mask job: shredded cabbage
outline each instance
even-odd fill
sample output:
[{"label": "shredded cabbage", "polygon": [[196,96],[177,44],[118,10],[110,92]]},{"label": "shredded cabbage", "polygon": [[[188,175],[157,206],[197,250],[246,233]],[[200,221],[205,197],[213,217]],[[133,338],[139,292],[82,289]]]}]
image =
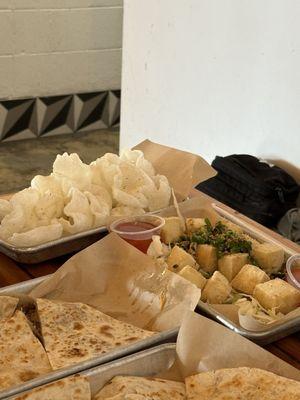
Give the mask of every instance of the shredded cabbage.
[{"label": "shredded cabbage", "polygon": [[161,242],[161,238],[157,235],[153,235],[152,237],[152,241],[147,251],[147,255],[151,257],[157,265],[165,269],[167,268],[166,259],[170,253],[171,252],[171,248],[165,244]]},{"label": "shredded cabbage", "polygon": [[246,294],[242,294],[243,297],[236,300],[234,304],[238,306],[239,310],[242,315],[247,315],[251,316],[257,320],[257,321],[265,324],[269,324],[274,322],[278,320],[283,317],[283,314],[279,312],[276,312],[276,308],[269,309],[265,309],[255,298],[251,296]]}]

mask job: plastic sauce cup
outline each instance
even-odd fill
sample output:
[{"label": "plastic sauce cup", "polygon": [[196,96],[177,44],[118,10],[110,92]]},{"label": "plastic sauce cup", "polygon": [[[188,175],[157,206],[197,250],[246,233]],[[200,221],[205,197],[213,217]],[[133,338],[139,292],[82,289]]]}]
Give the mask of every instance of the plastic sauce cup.
[{"label": "plastic sauce cup", "polygon": [[299,254],[291,256],[287,261],[286,264],[286,268],[287,274],[286,276],[287,282],[294,286],[296,288],[300,290],[300,254]]},{"label": "plastic sauce cup", "polygon": [[143,252],[146,253],[151,243],[153,235],[159,235],[161,228],[165,225],[165,220],[159,216],[151,215],[143,215],[145,216],[140,216],[124,218],[115,221],[110,225],[109,230],[118,234],[118,235],[129,243]]}]

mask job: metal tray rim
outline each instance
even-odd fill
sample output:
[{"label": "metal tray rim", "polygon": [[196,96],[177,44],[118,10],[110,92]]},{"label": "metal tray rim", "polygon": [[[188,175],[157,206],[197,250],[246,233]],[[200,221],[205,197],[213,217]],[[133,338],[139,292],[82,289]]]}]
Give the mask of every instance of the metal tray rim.
[{"label": "metal tray rim", "polygon": [[49,274],[41,277],[36,278],[25,281],[11,285],[10,285],[0,288],[0,296],[3,295],[17,294],[18,292],[23,293],[27,293],[48,278],[49,278],[54,274]]},{"label": "metal tray rim", "polygon": [[[46,242],[36,246],[20,247],[14,246],[2,239],[0,239],[0,250],[3,248],[11,252],[15,252],[17,254],[34,254],[38,252],[43,250],[47,250],[57,245],[64,244],[75,240],[84,238],[94,234],[107,232],[109,230],[105,224],[101,226],[97,227],[73,234],[65,235],[58,239]],[[162,211],[162,209],[145,213],[149,215],[158,213]]]},{"label": "metal tray rim", "polygon": [[[139,351],[139,352],[130,354],[120,358],[112,360],[104,364],[94,366],[94,367],[81,371],[80,370],[80,375],[88,378],[92,378],[105,372],[115,368],[124,366],[125,367],[130,363],[141,360],[146,359],[146,361],[149,357],[156,356],[165,352],[173,352],[175,357],[176,347],[176,343],[167,343],[165,344],[160,344],[151,348]],[[12,390],[7,390],[5,394],[6,397],[3,397],[3,393],[0,392],[0,400],[5,398],[14,399],[16,395],[24,394],[28,391],[46,384],[51,382],[46,382],[42,384],[38,383],[33,387],[24,388],[24,385],[22,385],[23,390],[19,391],[17,386]],[[56,379],[54,381],[65,378],[67,376]],[[157,373],[157,371],[153,371],[153,375]],[[68,375],[68,376],[76,374],[75,373]]]},{"label": "metal tray rim", "polygon": [[164,341],[170,340],[178,334],[179,328],[175,328],[170,330],[153,335],[151,338],[144,339],[125,347],[121,347],[120,349],[116,349],[99,357],[95,357],[77,364],[54,371],[42,376],[0,392],[0,400],[10,397],[57,380],[62,379],[75,374],[98,367],[104,364],[107,365],[124,358],[128,358],[132,355],[139,354],[144,350],[145,352],[150,347],[157,348],[160,343]]},{"label": "metal tray rim", "polygon": [[[300,331],[300,315],[283,323],[258,332],[245,329],[237,325],[227,318],[221,313],[215,310],[210,306],[204,302],[200,301],[197,307],[224,325],[236,332],[254,341],[261,343],[268,339],[269,335],[276,336],[285,333],[285,329],[291,329],[291,334],[295,327],[295,332],[298,328]],[[16,293],[22,289],[22,293],[23,293],[32,289],[37,285],[41,283],[52,276],[51,274],[44,276],[20,283],[0,288],[0,295]]]},{"label": "metal tray rim", "polygon": [[[83,239],[90,240],[92,241],[86,245],[92,244],[95,240],[92,239],[94,234],[95,235],[107,232],[107,226],[101,226],[74,234],[66,235],[58,239],[35,246],[27,247],[19,247],[11,245],[7,242],[1,239],[0,240],[0,252],[17,261],[32,264],[54,258],[58,256],[82,249],[79,242]],[[212,203],[212,207],[222,216],[240,225],[246,231],[254,237],[260,236],[260,240],[264,240],[268,235],[263,233],[260,235],[254,234],[244,221],[236,222],[235,220],[235,216],[229,214],[215,203]],[[56,255],[54,254],[45,256],[43,253],[47,252],[58,247],[58,251]],[[163,210],[157,210],[146,214],[155,214],[160,212]],[[297,252],[290,250],[290,256]],[[76,246],[71,249],[65,248],[68,246]],[[286,251],[287,251],[286,246],[281,245]],[[63,251],[59,250],[59,247],[63,247]],[[29,259],[30,255],[33,259]]]},{"label": "metal tray rim", "polygon": [[[263,331],[258,332],[247,330],[237,325],[231,321],[222,314],[216,311],[208,305],[200,302],[198,308],[211,317],[235,332],[259,344],[266,344],[292,333],[300,330],[300,316],[284,322],[284,323],[269,328]],[[48,275],[42,277],[5,287],[0,289],[0,295],[2,294],[17,293],[18,291],[23,293],[32,289],[46,279],[52,275]],[[178,328],[172,331],[168,331],[156,336],[164,337],[164,333],[166,335],[165,339],[157,339],[154,344],[167,339],[172,336],[176,335],[178,332]],[[86,231],[76,235],[84,237],[88,236],[92,231]],[[107,362],[110,360],[108,354],[102,357],[104,361],[95,362],[98,364],[101,362]],[[126,351],[122,352],[118,349],[116,357],[119,357],[126,354]],[[73,239],[75,235],[66,237],[67,240]],[[220,215],[222,215],[222,210],[218,209]],[[99,232],[101,228],[97,228],[95,231]],[[72,372],[66,372],[67,375],[74,373]],[[144,348],[142,344],[142,348],[138,346],[138,349]],[[79,365],[79,370],[75,370],[78,372],[81,368]],[[88,368],[85,364],[84,369]],[[51,379],[59,379],[55,377]],[[50,243],[41,246],[46,246]],[[0,393],[0,399],[2,398]],[[132,351],[137,351],[136,349]]]},{"label": "metal tray rim", "polygon": [[169,350],[175,351],[176,349],[176,343],[165,343],[156,346],[149,349],[143,350],[137,353],[131,354],[127,356],[117,359],[105,364],[106,365],[100,365],[88,370],[85,371],[81,374],[85,376],[90,376],[100,372],[108,369],[114,366],[125,365],[130,361],[134,359],[140,359],[145,358],[151,355],[163,352]]},{"label": "metal tray rim", "polygon": [[[258,332],[245,329],[237,325],[228,318],[215,310],[207,304],[200,301],[197,307],[212,318],[226,326],[226,327],[243,336],[259,344],[267,344],[279,339],[289,334],[296,332],[300,329],[300,315],[283,323]],[[20,283],[0,288],[0,295],[20,292],[23,293],[29,291],[42,282],[52,276],[51,274]]]},{"label": "metal tray rim", "polygon": [[107,227],[104,226],[99,227],[84,231],[73,234],[67,235],[55,240],[49,241],[36,246],[28,247],[18,247],[11,245],[7,242],[1,239],[0,240],[0,249],[5,248],[13,252],[20,254],[33,254],[46,249],[49,249],[54,246],[60,244],[64,244],[72,241],[77,239],[81,239],[91,235],[99,233],[103,233],[107,231]]},{"label": "metal tray rim", "polygon": [[[117,348],[105,354],[62,369],[50,373],[4,391],[0,392],[0,399],[3,399],[21,392],[32,389],[34,387],[42,385],[91,368],[130,354],[135,353],[141,350],[158,345],[158,344],[176,337],[180,328],[178,327],[169,330],[157,333],[149,338],[144,339],[125,347]],[[1,288],[0,289],[0,295],[7,295],[21,293],[27,293],[39,284],[43,282],[53,274],[48,275]]]}]

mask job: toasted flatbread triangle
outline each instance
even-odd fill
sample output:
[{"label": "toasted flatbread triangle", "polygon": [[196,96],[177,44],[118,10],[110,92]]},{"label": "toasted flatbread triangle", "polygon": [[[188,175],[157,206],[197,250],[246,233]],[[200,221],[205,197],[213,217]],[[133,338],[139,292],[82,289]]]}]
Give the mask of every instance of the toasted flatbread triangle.
[{"label": "toasted flatbread triangle", "polygon": [[87,378],[77,375],[67,378],[36,388],[31,391],[19,396],[14,399],[17,400],[55,400],[53,399],[62,400],[91,400],[91,394],[89,382]]},{"label": "toasted flatbread triangle", "polygon": [[185,390],[185,386],[183,383],[174,381],[152,378],[147,378],[131,376],[116,376],[95,395],[94,400],[114,399],[123,400],[128,399],[163,400],[182,400],[186,399]]},{"label": "toasted flatbread triangle", "polygon": [[22,383],[51,371],[51,367],[45,351],[38,339],[34,335],[30,327],[24,314],[20,311],[16,311],[13,317],[5,320],[1,321],[0,338],[0,390]]},{"label": "toasted flatbread triangle", "polygon": [[81,303],[57,302],[44,299],[37,299],[38,310],[45,347],[51,364],[53,369],[57,369],[101,355],[117,347],[130,344],[139,340],[152,336],[155,333],[147,331],[126,323],[116,320],[89,306]]},{"label": "toasted flatbread triangle", "polygon": [[0,320],[12,317],[15,311],[19,301],[19,299],[15,297],[5,296],[0,296]]},{"label": "toasted flatbread triangle", "polygon": [[254,368],[240,367],[242,368],[222,369],[198,374],[186,378],[187,400],[212,400],[246,400],[250,399],[265,400],[300,400],[300,382],[285,378],[264,370]]}]

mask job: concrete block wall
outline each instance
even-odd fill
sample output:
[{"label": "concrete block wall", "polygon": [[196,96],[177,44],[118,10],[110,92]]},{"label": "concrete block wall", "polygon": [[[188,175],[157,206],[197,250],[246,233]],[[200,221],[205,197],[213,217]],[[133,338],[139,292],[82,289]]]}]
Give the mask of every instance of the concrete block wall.
[{"label": "concrete block wall", "polygon": [[0,0],[0,100],[81,93],[120,89],[121,73],[122,20],[123,9],[122,0]]}]

